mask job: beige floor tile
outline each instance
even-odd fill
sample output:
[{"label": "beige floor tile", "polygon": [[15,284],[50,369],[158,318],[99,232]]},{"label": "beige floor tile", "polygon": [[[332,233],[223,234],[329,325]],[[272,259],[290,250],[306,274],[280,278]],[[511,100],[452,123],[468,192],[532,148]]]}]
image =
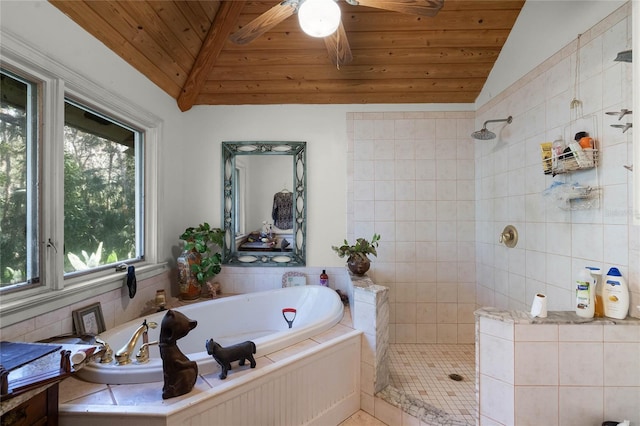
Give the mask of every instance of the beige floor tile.
[{"label": "beige floor tile", "polygon": [[387,426],[387,425],[369,414],[362,410],[360,410],[354,414],[346,420],[338,426]]}]

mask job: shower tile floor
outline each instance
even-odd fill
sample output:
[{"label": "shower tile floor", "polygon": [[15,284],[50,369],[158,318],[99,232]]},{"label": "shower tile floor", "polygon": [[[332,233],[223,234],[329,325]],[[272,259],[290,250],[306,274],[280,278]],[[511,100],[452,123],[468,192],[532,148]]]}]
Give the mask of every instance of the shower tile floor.
[{"label": "shower tile floor", "polygon": [[[417,398],[449,414],[452,418],[471,425],[475,425],[476,413],[475,380],[475,346],[471,344],[391,344],[389,348],[390,354],[390,377],[391,385],[400,391]],[[448,377],[453,373],[462,376],[463,381],[455,381]]]}]

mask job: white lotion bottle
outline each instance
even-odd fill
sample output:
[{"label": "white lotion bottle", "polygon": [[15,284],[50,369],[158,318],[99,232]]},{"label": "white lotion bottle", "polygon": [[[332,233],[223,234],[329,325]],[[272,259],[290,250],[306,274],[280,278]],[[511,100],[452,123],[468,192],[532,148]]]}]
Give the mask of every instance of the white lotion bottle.
[{"label": "white lotion bottle", "polygon": [[576,283],[576,296],[575,313],[579,316],[585,318],[593,318],[595,311],[595,297],[596,279],[591,274],[589,269],[584,268],[579,271]]},{"label": "white lotion bottle", "polygon": [[607,317],[617,319],[623,319],[627,317],[629,306],[629,290],[626,282],[617,268],[613,267],[608,272],[605,279],[603,291],[604,307],[604,315]]}]

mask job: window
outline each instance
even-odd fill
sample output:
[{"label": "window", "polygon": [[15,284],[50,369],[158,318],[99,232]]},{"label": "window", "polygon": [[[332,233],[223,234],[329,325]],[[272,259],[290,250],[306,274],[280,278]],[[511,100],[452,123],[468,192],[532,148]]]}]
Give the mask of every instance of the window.
[{"label": "window", "polygon": [[64,149],[64,274],[83,272],[106,265],[141,259],[143,255],[142,230],[143,210],[138,201],[142,199],[141,170],[142,134],[103,115],[90,110],[68,99],[65,104]]},{"label": "window", "polygon": [[37,114],[37,84],[2,70],[0,77],[0,90],[2,94],[0,102],[0,288],[4,289],[37,284],[39,280],[38,219],[38,198],[37,183],[38,179],[37,132],[38,125]]},{"label": "window", "polygon": [[0,49],[0,273],[0,317],[3,327],[121,288],[126,271],[117,270],[116,265],[135,262],[138,281],[156,275],[168,269],[166,263],[157,263],[158,253],[157,162],[162,120],[117,95],[49,58],[9,34],[2,33],[3,43]]},{"label": "window", "polygon": [[69,99],[65,99],[63,147],[57,147],[64,150],[64,209],[52,209],[64,218],[64,244],[59,248],[39,231],[38,160],[39,154],[37,128],[37,84],[3,70],[0,127],[3,142],[0,151],[0,224],[2,231],[0,242],[0,268],[2,280],[0,284],[3,289],[14,289],[39,282],[38,241],[46,240],[50,248],[63,252],[64,276],[82,273],[110,265],[143,258],[141,190],[142,192],[142,133]]}]

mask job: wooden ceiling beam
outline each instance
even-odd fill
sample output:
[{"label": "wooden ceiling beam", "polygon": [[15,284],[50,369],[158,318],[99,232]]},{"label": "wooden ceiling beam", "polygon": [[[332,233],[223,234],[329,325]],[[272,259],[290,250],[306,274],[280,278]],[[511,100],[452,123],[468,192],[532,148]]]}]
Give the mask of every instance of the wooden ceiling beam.
[{"label": "wooden ceiling beam", "polygon": [[234,28],[236,21],[244,6],[244,2],[227,1],[222,2],[216,14],[198,55],[184,84],[177,102],[181,111],[187,111],[193,106],[196,99],[219,55],[229,35]]}]

